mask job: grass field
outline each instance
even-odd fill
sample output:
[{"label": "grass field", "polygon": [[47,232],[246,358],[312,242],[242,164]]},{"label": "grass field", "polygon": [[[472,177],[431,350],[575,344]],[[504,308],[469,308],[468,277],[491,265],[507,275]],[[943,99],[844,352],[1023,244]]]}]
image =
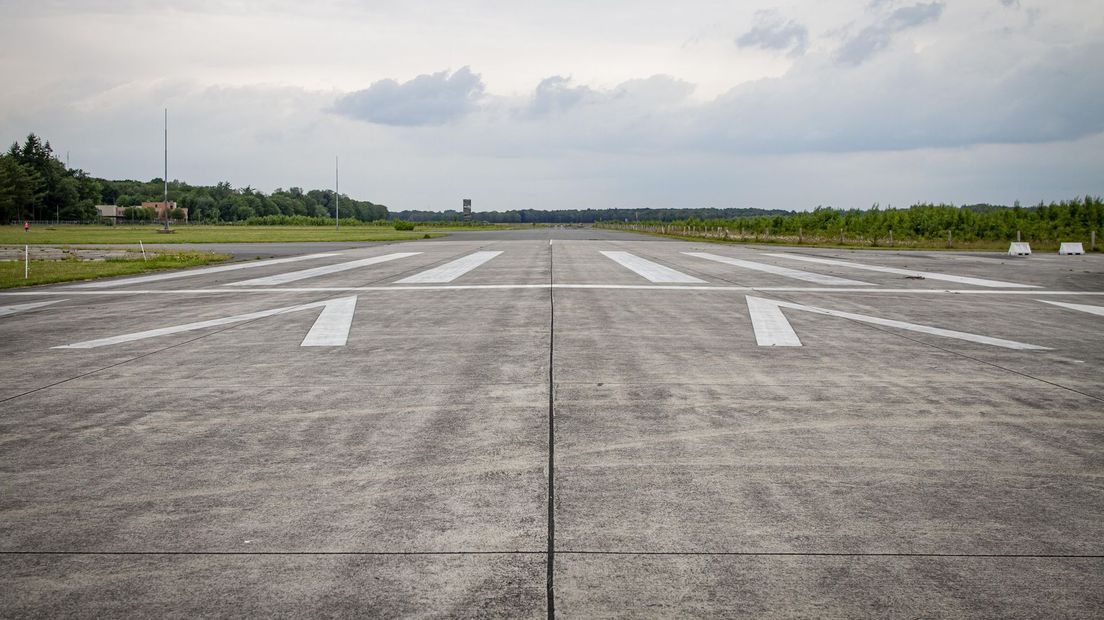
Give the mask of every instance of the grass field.
[{"label": "grass field", "polygon": [[134,274],[151,271],[199,266],[229,260],[229,255],[204,252],[183,251],[160,253],[144,261],[140,253],[135,253],[135,258],[111,259],[96,261],[72,260],[31,260],[29,267],[29,278],[24,279],[24,261],[0,261],[0,289],[41,284],[46,284]]},{"label": "grass field", "polygon": [[74,225],[41,226],[33,227],[25,233],[21,226],[0,226],[0,245],[47,244],[121,244],[156,243],[240,243],[263,242],[386,241],[421,239],[428,234],[434,238],[446,233],[428,226],[408,232],[397,231],[390,227],[362,226],[348,226],[338,230],[328,227],[306,226],[212,226],[194,225],[175,227],[172,234],[159,233],[160,225],[125,226]]}]

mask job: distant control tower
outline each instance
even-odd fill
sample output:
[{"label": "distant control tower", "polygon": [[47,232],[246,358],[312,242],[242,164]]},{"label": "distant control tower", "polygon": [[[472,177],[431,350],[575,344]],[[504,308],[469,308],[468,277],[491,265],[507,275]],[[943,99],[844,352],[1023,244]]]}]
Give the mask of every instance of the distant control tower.
[{"label": "distant control tower", "polygon": [[465,198],[462,203],[463,209],[463,221],[471,221],[472,217],[471,203],[472,203],[471,199]]}]

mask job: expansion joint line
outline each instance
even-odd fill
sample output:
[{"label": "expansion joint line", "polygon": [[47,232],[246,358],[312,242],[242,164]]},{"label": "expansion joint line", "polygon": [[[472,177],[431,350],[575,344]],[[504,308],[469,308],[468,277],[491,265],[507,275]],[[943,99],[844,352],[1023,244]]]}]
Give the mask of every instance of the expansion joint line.
[{"label": "expansion joint line", "polygon": [[554,566],[555,556],[555,502],[554,469],[555,465],[554,450],[555,435],[554,416],[554,345],[555,327],[553,279],[553,245],[550,241],[549,248],[549,299],[550,311],[548,373],[548,449],[547,512],[546,596],[546,607],[548,620],[554,620],[555,614]]}]

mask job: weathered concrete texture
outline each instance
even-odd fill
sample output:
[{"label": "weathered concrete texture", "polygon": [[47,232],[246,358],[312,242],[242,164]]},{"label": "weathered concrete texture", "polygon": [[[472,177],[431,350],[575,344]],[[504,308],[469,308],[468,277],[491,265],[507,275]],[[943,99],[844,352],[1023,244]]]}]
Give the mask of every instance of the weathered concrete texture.
[{"label": "weathered concrete texture", "polygon": [[855,618],[1098,618],[1104,603],[1104,559],[805,556],[735,556],[713,555],[650,556],[582,555],[563,553],[557,555],[557,612],[566,617]]},{"label": "weathered concrete texture", "polygon": [[990,395],[1013,391],[1010,385],[995,384],[948,394],[945,386],[895,389],[889,385],[866,387],[780,386],[559,386],[557,401],[557,547],[565,551],[871,553],[1102,554],[1104,497],[1099,446],[1104,427],[1092,406],[1053,388],[1018,390],[1041,404],[1037,411],[1023,409],[1010,398]]},{"label": "weathered concrete texture", "polygon": [[9,618],[50,617],[102,618],[119,616],[173,618],[216,617],[498,617],[537,618],[545,615],[544,555],[491,554],[481,555],[153,555],[134,556],[98,555],[0,556],[0,616]]},{"label": "weathered concrete texture", "polygon": [[0,524],[0,551],[32,551],[538,551],[543,548],[546,445],[541,432],[546,426],[545,386],[485,386],[357,387],[337,393],[331,388],[152,388],[122,400],[116,387],[48,389],[7,410],[0,428],[5,468],[4,518]]},{"label": "weathered concrete texture", "polygon": [[[791,252],[1074,291],[1104,292],[1104,257],[1010,259],[947,253],[866,253],[671,242],[638,237],[538,229],[346,250],[340,257],[120,287],[121,294],[76,295],[63,285],[64,303],[0,318],[0,466],[0,615],[226,615],[527,616],[545,613],[550,372],[554,375],[556,596],[561,617],[645,616],[844,617],[1073,617],[1099,615],[1104,587],[1104,387],[1103,318],[1038,302],[1045,299],[1104,306],[1104,296],[1027,295],[955,284],[768,257],[766,253]],[[319,309],[81,351],[49,347],[349,296],[359,297],[346,346],[300,347]],[[803,347],[758,346],[746,295],[1027,343],[1049,350],[1014,350],[786,308],[782,311]],[[600,252],[623,251],[719,286],[752,286],[767,290],[632,289],[650,281]],[[503,253],[446,285],[453,290],[379,290],[401,279],[478,252]],[[256,278],[409,250],[419,255],[295,282],[293,288],[222,286]],[[684,255],[693,250],[872,283],[872,287],[842,290]],[[47,298],[0,293],[0,300],[31,302]],[[601,288],[545,288],[550,281],[560,285],[597,284]],[[436,555],[318,555],[329,552]]]}]

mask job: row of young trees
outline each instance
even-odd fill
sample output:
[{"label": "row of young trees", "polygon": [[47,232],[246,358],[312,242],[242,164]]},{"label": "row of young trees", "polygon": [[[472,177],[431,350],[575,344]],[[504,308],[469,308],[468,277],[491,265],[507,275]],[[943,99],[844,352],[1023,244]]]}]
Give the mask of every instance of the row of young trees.
[{"label": "row of young trees", "polygon": [[1041,203],[1033,207],[984,205],[957,206],[942,204],[918,204],[906,209],[882,209],[876,204],[869,210],[844,210],[820,207],[812,211],[781,215],[717,219],[688,219],[672,222],[678,226],[719,228],[759,235],[797,236],[833,238],[841,234],[848,239],[885,240],[891,230],[895,239],[933,240],[946,238],[949,232],[959,241],[999,241],[1015,239],[1018,231],[1025,239],[1044,241],[1077,240],[1088,238],[1091,231],[1104,232],[1104,201],[1099,197],[1086,197],[1047,204]]},{"label": "row of young trees", "polygon": [[[136,220],[152,219],[152,210],[140,208],[142,202],[164,200],[164,181],[160,178],[146,181],[96,179],[79,169],[70,169],[56,157],[49,143],[31,133],[23,144],[16,142],[0,158],[0,222],[35,220],[92,221],[98,218],[97,204],[107,204],[126,207],[124,218]],[[169,198],[187,211],[192,222],[233,222],[268,216],[296,216],[333,218],[338,205],[342,217],[366,222],[389,219],[388,207],[340,195],[339,205],[332,190],[279,189],[267,195],[250,187],[236,188],[225,182],[212,186],[195,186],[173,180],[169,185]]]}]

